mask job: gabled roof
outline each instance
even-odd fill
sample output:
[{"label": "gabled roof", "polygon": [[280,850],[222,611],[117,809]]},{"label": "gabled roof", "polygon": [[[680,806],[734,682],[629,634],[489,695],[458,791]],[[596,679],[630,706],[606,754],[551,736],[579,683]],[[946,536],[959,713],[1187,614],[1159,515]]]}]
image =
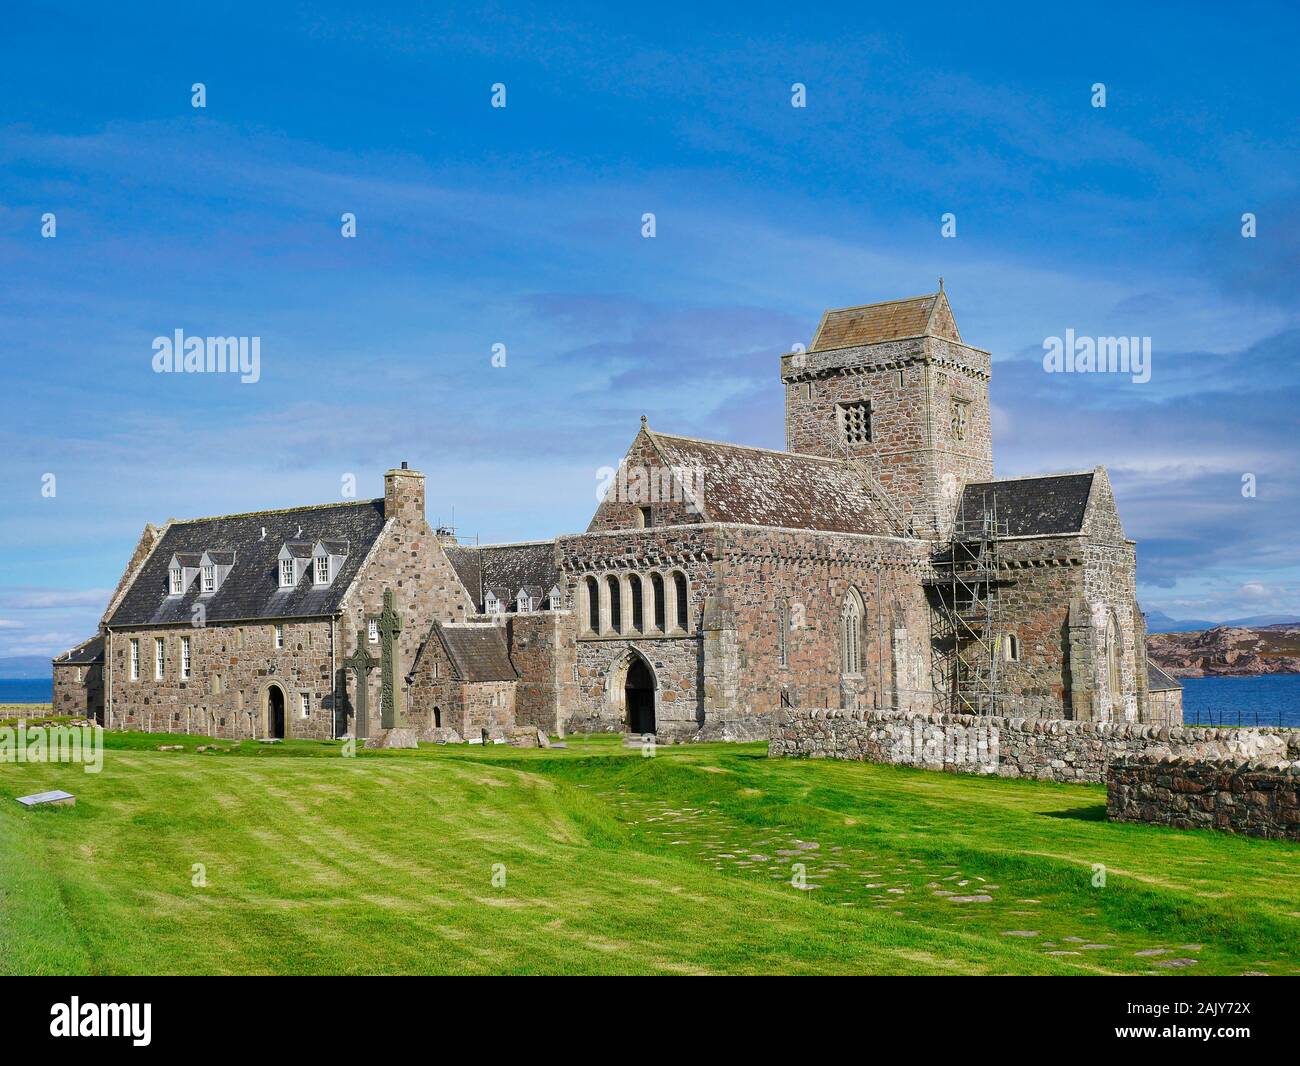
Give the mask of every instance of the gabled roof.
[{"label": "gabled roof", "polygon": [[1167,673],[1149,658],[1147,659],[1148,691],[1158,691],[1179,690],[1183,687],[1179,681]]},{"label": "gabled roof", "polygon": [[449,560],[477,609],[482,611],[485,592],[491,591],[504,602],[513,603],[522,587],[540,587],[547,590],[558,583],[554,540],[485,546],[449,545],[444,549]]},{"label": "gabled roof", "polygon": [[808,351],[815,352],[854,347],[908,338],[930,335],[961,342],[945,293],[941,290],[935,294],[825,311]]},{"label": "gabled roof", "polygon": [[867,534],[890,535],[891,526],[868,490],[846,461],[682,437],[647,431],[667,466],[702,471],[703,477],[700,494],[704,521]]},{"label": "gabled roof", "polygon": [[[173,555],[223,551],[235,552],[236,562],[217,591],[202,597],[207,621],[290,618],[334,614],[384,525],[384,500],[378,499],[172,522],[166,527],[158,544],[108,620],[110,626],[188,623],[200,590],[193,585],[181,596],[167,596],[167,569]],[[308,574],[293,588],[280,588],[277,559],[286,542],[299,540],[311,547],[317,539],[346,540],[351,548],[330,585],[314,585]]]},{"label": "gabled roof", "polygon": [[104,648],[105,642],[102,634],[96,634],[68,651],[52,659],[54,664],[92,665],[104,662]]},{"label": "gabled roof", "polygon": [[458,678],[468,682],[501,681],[517,680],[520,675],[510,661],[502,627],[491,624],[452,624],[434,623],[431,634],[440,641],[455,669]]},{"label": "gabled roof", "polygon": [[986,511],[995,509],[998,532],[1010,536],[1035,536],[1081,532],[1094,477],[1093,471],[1006,479],[968,484],[964,487],[957,517],[958,528],[974,529],[983,521]]}]

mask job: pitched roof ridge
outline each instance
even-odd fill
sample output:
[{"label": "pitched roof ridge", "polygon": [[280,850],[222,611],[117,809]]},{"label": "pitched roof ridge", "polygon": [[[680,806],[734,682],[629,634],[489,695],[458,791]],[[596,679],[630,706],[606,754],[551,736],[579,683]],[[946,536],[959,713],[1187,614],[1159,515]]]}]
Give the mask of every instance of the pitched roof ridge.
[{"label": "pitched roof ridge", "polygon": [[942,294],[941,290],[936,292],[903,298],[898,298],[838,308],[826,309],[825,314],[831,314],[869,309],[869,308],[934,299]]},{"label": "pitched roof ridge", "polygon": [[76,645],[53,657],[52,661],[56,661],[70,657],[73,654],[85,648],[97,639],[102,639],[104,634],[97,632]]},{"label": "pitched roof ridge", "polygon": [[547,539],[542,539],[522,541],[501,542],[495,543],[471,545],[455,545],[457,546],[477,548],[497,548],[531,546],[546,544],[554,544],[555,537]]},{"label": "pitched roof ridge", "polygon": [[192,518],[168,520],[167,526],[191,524],[226,519],[240,519],[268,515],[281,515],[295,512],[321,510],[332,508],[384,503],[384,497],[363,500],[346,500],[323,504],[303,505],[285,508],[267,509],[245,512],[205,516]]},{"label": "pitched roof ridge", "polygon": [[1079,471],[1067,471],[1042,474],[1031,474],[997,478],[987,481],[974,481],[965,483],[967,487],[978,485],[993,485],[1007,482],[1089,475],[1095,475],[1095,470],[1081,470]]},{"label": "pitched roof ridge", "polygon": [[820,456],[804,453],[787,451],[731,442],[685,436],[680,434],[665,434],[654,431],[651,436],[660,436],[672,440],[682,440],[694,443],[732,448],[742,450],[759,452],[793,458],[832,463],[843,466],[847,462],[841,458]]}]

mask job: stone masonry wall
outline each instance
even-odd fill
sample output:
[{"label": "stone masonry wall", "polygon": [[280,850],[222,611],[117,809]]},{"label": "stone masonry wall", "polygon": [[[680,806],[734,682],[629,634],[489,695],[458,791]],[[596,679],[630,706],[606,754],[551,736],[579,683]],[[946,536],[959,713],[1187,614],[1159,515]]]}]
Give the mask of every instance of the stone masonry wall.
[{"label": "stone masonry wall", "polygon": [[917,715],[869,711],[865,715],[818,709],[784,709],[776,719],[769,745],[769,757],[807,757],[870,761],[944,771],[1074,782],[1104,782],[1111,762],[1140,755],[1174,755],[1202,759],[1247,759],[1300,757],[1300,731],[1270,728],[1246,729],[1172,728],[1126,723],[1092,723],[937,714]]},{"label": "stone masonry wall", "polygon": [[105,705],[102,679],[103,669],[101,664],[63,664],[55,663],[53,667],[52,714],[101,720]]},{"label": "stone masonry wall", "polygon": [[[920,579],[930,546],[919,541],[738,526],[721,526],[720,586],[735,616],[739,663],[738,715],[771,715],[785,698],[793,706],[889,707],[928,711],[931,698],[929,621]],[[863,602],[859,674],[846,677],[842,670],[840,616],[850,589],[855,589]],[[785,614],[785,658],[782,662],[782,600]]]},{"label": "stone masonry wall", "polygon": [[507,637],[511,661],[522,674],[515,693],[515,716],[517,724],[533,726],[549,735],[558,733],[574,702],[577,685],[575,676],[576,654],[576,613],[570,609],[508,614],[506,618]]},{"label": "stone masonry wall", "polygon": [[1112,761],[1107,780],[1107,811],[1109,820],[1188,828],[1212,829],[1266,838],[1300,841],[1300,761],[1207,761],[1172,758],[1139,757]]},{"label": "stone masonry wall", "polygon": [[[228,738],[264,737],[270,734],[266,716],[266,694],[271,684],[279,684],[285,695],[285,737],[332,738],[334,731],[331,626],[329,619],[308,619],[281,622],[282,647],[276,648],[275,623],[187,625],[113,630],[108,651],[112,697],[108,728],[176,733],[193,733]],[[190,639],[190,678],[181,679],[181,641]],[[139,677],[130,678],[130,641],[139,641]],[[164,641],[163,678],[155,678],[155,640]],[[301,713],[301,693],[308,694],[308,713]]]}]

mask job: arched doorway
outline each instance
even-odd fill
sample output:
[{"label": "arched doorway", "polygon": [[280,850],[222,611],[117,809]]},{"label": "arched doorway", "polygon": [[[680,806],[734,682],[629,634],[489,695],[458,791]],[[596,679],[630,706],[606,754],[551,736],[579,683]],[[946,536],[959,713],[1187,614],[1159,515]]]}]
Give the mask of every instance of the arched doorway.
[{"label": "arched doorway", "polygon": [[636,657],[629,664],[625,681],[625,703],[629,732],[636,734],[653,734],[656,728],[655,717],[655,681],[653,673],[643,659]]},{"label": "arched doorway", "polygon": [[272,738],[285,739],[285,697],[282,687],[273,683],[267,690],[267,735]]}]

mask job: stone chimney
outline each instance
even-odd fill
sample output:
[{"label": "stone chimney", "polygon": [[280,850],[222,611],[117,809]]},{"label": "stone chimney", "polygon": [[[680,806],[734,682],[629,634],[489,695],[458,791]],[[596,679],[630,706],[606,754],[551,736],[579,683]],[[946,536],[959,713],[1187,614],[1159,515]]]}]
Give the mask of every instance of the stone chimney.
[{"label": "stone chimney", "polygon": [[385,475],[384,512],[385,519],[397,519],[423,522],[425,517],[425,479],[422,473],[410,469],[404,460],[399,468],[388,470]]}]

